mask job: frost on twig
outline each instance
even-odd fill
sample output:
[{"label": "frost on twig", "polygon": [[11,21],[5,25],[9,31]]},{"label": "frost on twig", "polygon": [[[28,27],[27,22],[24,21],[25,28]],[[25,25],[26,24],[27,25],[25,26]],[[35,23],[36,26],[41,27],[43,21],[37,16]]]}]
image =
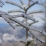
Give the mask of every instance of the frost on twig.
[{"label": "frost on twig", "polygon": [[27,15],[38,13],[43,13],[43,11],[41,10],[37,10],[36,12],[36,10],[32,12],[27,13],[29,14]]},{"label": "frost on twig", "polygon": [[0,1],[0,6],[1,8],[4,4],[5,3],[1,0]]},{"label": "frost on twig", "polygon": [[11,1],[6,1],[6,3],[11,4],[15,6],[17,6],[22,9],[23,9],[22,6]]},{"label": "frost on twig", "polygon": [[34,42],[33,38],[28,38],[26,39],[24,40],[26,41],[19,41],[22,43],[26,46],[30,46],[28,45],[33,46],[35,45]]},{"label": "frost on twig", "polygon": [[8,11],[8,13],[13,13],[18,12],[25,13],[23,11],[19,10],[10,10],[12,11]]},{"label": "frost on twig", "polygon": [[24,4],[25,3],[21,0],[20,1],[23,6]]},{"label": "frost on twig", "polygon": [[34,5],[38,3],[38,1],[37,1],[35,2],[34,2],[29,6],[28,7],[26,10],[27,10]]}]

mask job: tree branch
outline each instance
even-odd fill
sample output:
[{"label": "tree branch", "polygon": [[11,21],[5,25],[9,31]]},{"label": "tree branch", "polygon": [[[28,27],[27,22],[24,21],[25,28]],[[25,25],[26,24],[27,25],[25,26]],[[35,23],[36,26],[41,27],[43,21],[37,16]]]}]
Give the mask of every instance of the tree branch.
[{"label": "tree branch", "polygon": [[[2,18],[4,18],[5,21],[10,24],[11,28],[12,26],[14,30],[16,28],[12,25],[13,23],[13,21],[7,18],[6,15],[2,15],[1,14]],[[12,24],[11,25],[11,23],[12,23]]]},{"label": "tree branch", "polygon": [[37,3],[40,5],[46,6],[46,4]]},{"label": "tree branch", "polygon": [[29,8],[38,3],[38,1],[37,1],[33,3],[26,9],[26,12]]},{"label": "tree branch", "polygon": [[22,0],[21,0],[20,1],[23,6],[24,4]]},{"label": "tree branch", "polygon": [[33,24],[37,23],[38,21],[34,22],[33,22],[30,24],[28,25],[31,26]]},{"label": "tree branch", "polygon": [[[12,25],[13,23],[14,22],[7,17],[9,17],[7,13],[0,11],[0,15],[6,22],[10,24],[11,28],[12,26],[14,30],[16,28]],[[12,24],[11,25],[11,23],[12,23]]]},{"label": "tree branch", "polygon": [[11,13],[18,12],[25,13],[23,11],[17,10],[11,10],[13,11],[8,11],[8,13]]},{"label": "tree branch", "polygon": [[13,2],[7,1],[6,2],[6,3],[11,4],[15,6],[17,6],[22,9],[23,9],[20,5]]},{"label": "tree branch", "polygon": [[30,6],[30,2],[32,2],[32,0],[28,0],[28,6]]},{"label": "tree branch", "polygon": [[44,17],[43,19],[42,17],[40,18],[44,21],[46,21]]},{"label": "tree branch", "polygon": [[[38,29],[34,29],[29,26],[25,24],[20,22],[19,20],[12,18],[11,18],[10,14],[9,16],[6,17],[13,21],[19,24],[25,28],[32,30],[36,30],[35,31]],[[31,31],[28,30],[36,39],[42,43],[46,42],[42,40],[38,37]],[[4,19],[5,15],[9,15],[4,12],[0,11],[0,14]],[[39,33],[40,33],[40,32],[39,31]]]},{"label": "tree branch", "polygon": [[29,31],[36,39],[42,43],[46,42],[45,41],[36,36],[33,32],[29,30]]},{"label": "tree branch", "polygon": [[23,17],[29,19],[35,22],[35,19],[33,18],[31,18],[25,14],[21,17]]},{"label": "tree branch", "polygon": [[28,15],[38,13],[43,13],[42,9],[40,12],[40,10],[38,11],[35,10],[35,11],[28,13]]},{"label": "tree branch", "polygon": [[[42,3],[36,3],[40,5],[46,6],[46,4]],[[34,2],[33,0],[32,2]]]},{"label": "tree branch", "polygon": [[0,4],[1,3],[4,5],[3,1],[0,0]]},{"label": "tree branch", "polygon": [[28,6],[30,6],[30,0],[28,0]]}]

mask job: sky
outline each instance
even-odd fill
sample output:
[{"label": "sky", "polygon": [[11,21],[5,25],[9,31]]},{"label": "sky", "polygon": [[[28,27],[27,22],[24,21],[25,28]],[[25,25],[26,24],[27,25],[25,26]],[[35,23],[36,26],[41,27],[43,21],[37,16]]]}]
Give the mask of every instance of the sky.
[{"label": "sky", "polygon": [[[1,8],[0,6],[0,10],[4,11],[5,12],[9,12],[7,11],[12,10],[21,9],[13,5],[5,3],[6,0],[2,0],[4,1],[4,6]],[[39,13],[41,14],[37,13],[39,14],[33,14],[36,19],[40,20],[41,21],[37,24],[35,25],[42,25],[43,23],[45,22],[41,20],[40,17],[44,17],[44,13]],[[28,12],[31,11],[40,10],[44,10],[44,7],[40,5],[36,4],[37,5],[32,6]],[[6,23],[7,25],[7,23],[4,19],[0,18],[0,28],[3,23],[4,27]],[[10,0],[8,1],[12,1],[16,3],[21,5],[20,1],[18,0]],[[23,0],[23,1],[26,5],[28,2],[28,0]],[[38,0],[39,2],[40,4],[40,0]],[[41,1],[43,2],[44,0]],[[35,1],[37,0],[33,0]],[[41,23],[42,23],[42,24],[41,24]]]}]

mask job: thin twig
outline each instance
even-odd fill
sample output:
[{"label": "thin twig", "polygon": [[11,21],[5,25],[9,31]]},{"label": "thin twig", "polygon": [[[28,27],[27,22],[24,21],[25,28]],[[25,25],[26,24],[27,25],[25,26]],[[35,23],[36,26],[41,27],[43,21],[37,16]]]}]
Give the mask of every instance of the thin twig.
[{"label": "thin twig", "polygon": [[23,6],[24,4],[22,0],[21,0],[20,1]]},{"label": "thin twig", "polygon": [[7,1],[6,2],[6,3],[11,4],[15,6],[17,6],[22,9],[23,9],[20,5],[13,2]]},{"label": "thin twig", "polygon": [[39,2],[37,1],[33,3],[26,9],[26,11],[35,4],[37,4]]},{"label": "thin twig", "polygon": [[28,13],[28,15],[33,14],[39,13],[43,13],[42,9],[40,12],[40,10],[38,11],[35,10],[35,11]]},{"label": "thin twig", "polygon": [[10,10],[12,11],[8,11],[8,13],[13,13],[18,12],[25,13],[23,11],[17,10]]}]

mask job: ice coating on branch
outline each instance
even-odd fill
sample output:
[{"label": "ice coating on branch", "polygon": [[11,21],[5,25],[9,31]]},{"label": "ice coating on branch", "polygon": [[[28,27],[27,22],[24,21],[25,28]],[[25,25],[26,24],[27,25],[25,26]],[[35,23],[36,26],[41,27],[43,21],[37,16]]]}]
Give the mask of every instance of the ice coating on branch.
[{"label": "ice coating on branch", "polygon": [[33,39],[34,38],[29,38],[31,37],[27,38],[27,41],[32,41]]},{"label": "ice coating on branch", "polygon": [[1,8],[4,4],[5,3],[1,0],[0,1],[0,6]]},{"label": "ice coating on branch", "polygon": [[27,9],[28,6],[27,5],[23,5],[22,7]]}]

